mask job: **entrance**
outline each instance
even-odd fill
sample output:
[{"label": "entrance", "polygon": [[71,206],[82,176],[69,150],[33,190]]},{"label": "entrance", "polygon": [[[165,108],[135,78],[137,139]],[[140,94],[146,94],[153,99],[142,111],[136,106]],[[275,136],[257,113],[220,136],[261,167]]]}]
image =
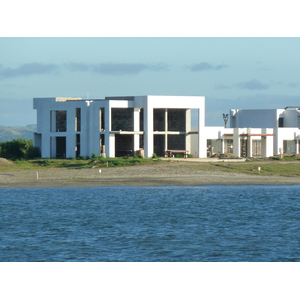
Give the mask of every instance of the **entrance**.
[{"label": "entrance", "polygon": [[66,158],[66,137],[56,137],[56,158]]},{"label": "entrance", "polygon": [[129,156],[133,156],[134,154],[134,135],[132,134],[116,134],[115,137],[115,157]]},{"label": "entrance", "polygon": [[162,157],[166,156],[165,155],[165,135],[160,135],[156,134],[155,136],[154,134],[154,152],[157,156]]},{"label": "entrance", "polygon": [[252,156],[255,157],[261,157],[261,140],[253,140],[252,143]]}]

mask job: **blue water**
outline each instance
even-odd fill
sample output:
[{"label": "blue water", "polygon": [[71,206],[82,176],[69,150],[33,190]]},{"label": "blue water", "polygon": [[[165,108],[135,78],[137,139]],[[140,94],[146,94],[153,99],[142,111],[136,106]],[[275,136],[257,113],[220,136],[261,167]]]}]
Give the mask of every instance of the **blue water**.
[{"label": "blue water", "polygon": [[204,186],[200,187],[106,187],[84,188],[0,188],[0,261],[112,261],[179,261],[186,262],[209,261],[300,261],[300,186]]}]

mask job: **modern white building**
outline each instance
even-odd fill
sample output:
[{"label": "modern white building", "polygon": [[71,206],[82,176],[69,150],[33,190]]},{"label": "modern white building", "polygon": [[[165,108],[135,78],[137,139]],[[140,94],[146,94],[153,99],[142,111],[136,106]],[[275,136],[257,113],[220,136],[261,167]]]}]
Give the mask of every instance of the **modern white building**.
[{"label": "modern white building", "polygon": [[[33,98],[33,106],[37,111],[37,131],[34,136],[34,145],[40,148],[42,158],[65,157],[69,158],[81,156],[103,155],[109,157],[132,155],[139,153],[144,153],[145,157],[150,157],[155,153],[159,156],[163,156],[167,153],[179,153],[186,154],[194,151],[197,157],[207,157],[206,141],[204,132],[205,114],[205,98],[198,96],[150,96],[116,97],[107,97],[103,99],[96,99],[84,100],[80,98]],[[197,131],[192,131],[192,112],[196,115]]]},{"label": "modern white building", "polygon": [[[299,154],[300,124],[300,107],[289,106],[283,109],[257,109],[253,110],[233,109],[230,112],[230,125],[234,130],[234,136],[236,140],[240,137],[239,141],[245,141],[244,143],[248,145],[248,152],[246,156],[254,156],[252,152],[258,151],[261,145],[261,156],[267,157],[273,155],[278,155],[282,153],[295,154]],[[236,146],[236,153],[241,155],[237,150],[241,148]]]},{"label": "modern white building", "polygon": [[231,153],[238,157],[267,157],[286,153],[293,154],[300,154],[300,107],[287,107],[283,109],[231,109],[229,114],[230,128],[221,127],[205,126],[205,98],[200,96],[149,96],[112,97],[86,100],[79,98],[33,98],[34,107],[37,111],[37,131],[34,137],[34,145],[40,148],[42,158],[71,157],[99,155],[110,157],[124,156],[140,154],[150,158],[154,153],[160,156],[183,154],[190,154],[201,158],[210,157],[218,153]]}]

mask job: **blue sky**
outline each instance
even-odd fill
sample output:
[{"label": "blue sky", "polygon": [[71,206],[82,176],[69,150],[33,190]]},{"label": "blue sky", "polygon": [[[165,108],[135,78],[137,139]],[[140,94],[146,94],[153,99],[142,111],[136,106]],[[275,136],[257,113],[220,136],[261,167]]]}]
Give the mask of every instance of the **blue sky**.
[{"label": "blue sky", "polygon": [[37,97],[62,96],[100,98],[107,96],[136,95],[197,95],[206,97],[206,125],[223,125],[222,113],[226,113],[232,108],[283,108],[290,105],[300,105],[300,38],[207,38],[195,37],[171,38],[133,37],[119,38],[94,37],[72,38],[2,37],[0,51],[0,123],[7,126],[36,124],[36,116],[32,106],[32,98]]}]

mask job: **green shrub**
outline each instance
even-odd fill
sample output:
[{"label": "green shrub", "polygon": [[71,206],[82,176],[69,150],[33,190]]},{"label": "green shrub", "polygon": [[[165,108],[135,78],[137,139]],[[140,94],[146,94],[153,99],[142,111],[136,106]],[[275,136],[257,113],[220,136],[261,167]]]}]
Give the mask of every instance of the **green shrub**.
[{"label": "green shrub", "polygon": [[36,147],[33,146],[33,141],[31,140],[27,140],[20,138],[11,141],[1,142],[0,145],[0,156],[4,158],[13,160],[22,159],[31,159],[35,158],[40,157],[40,150]]}]

